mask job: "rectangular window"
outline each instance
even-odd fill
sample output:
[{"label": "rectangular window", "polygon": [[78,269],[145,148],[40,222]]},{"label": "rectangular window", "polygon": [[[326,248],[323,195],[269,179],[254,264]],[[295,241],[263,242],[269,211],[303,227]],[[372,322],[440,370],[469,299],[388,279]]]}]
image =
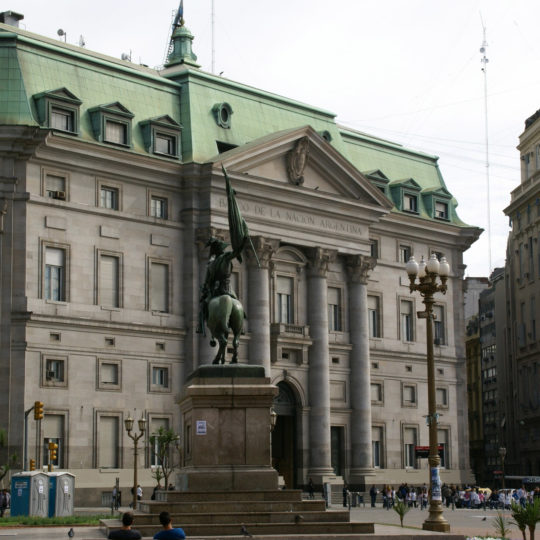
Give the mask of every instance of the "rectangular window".
[{"label": "rectangular window", "polygon": [[445,388],[437,388],[436,391],[436,405],[442,407],[448,407],[448,402],[447,389]]},{"label": "rectangular window", "polygon": [[176,137],[160,133],[156,133],[154,143],[154,152],[171,156],[176,156]]},{"label": "rectangular window", "polygon": [[530,298],[530,318],[531,338],[534,343],[536,340],[536,313],[535,302],[535,298],[534,296]]},{"label": "rectangular window", "polygon": [[341,289],[334,287],[328,287],[328,318],[329,330],[332,332],[342,332],[341,302]]},{"label": "rectangular window", "polygon": [[156,311],[165,313],[169,313],[169,266],[166,264],[152,262],[150,265],[150,307],[151,311]]},{"label": "rectangular window", "polygon": [[100,206],[103,208],[118,210],[119,208],[119,191],[117,188],[105,186],[100,186]]},{"label": "rectangular window", "polygon": [[379,426],[372,426],[372,464],[374,468],[381,468],[383,461],[383,428]]},{"label": "rectangular window", "polygon": [[119,280],[119,258],[115,256],[105,255],[101,255],[99,263],[99,304],[104,306],[115,307],[120,307]]},{"label": "rectangular window", "polygon": [[404,341],[410,342],[414,341],[413,320],[413,301],[402,300],[400,303],[401,334],[401,339]]},{"label": "rectangular window", "polygon": [[534,276],[534,245],[533,238],[529,236],[528,240],[529,262],[529,267],[528,269],[529,273],[529,277],[528,275],[529,280],[533,280]]},{"label": "rectangular window", "polygon": [[406,245],[400,245],[399,248],[399,261],[404,263],[408,262],[411,256],[411,250],[410,246]]},{"label": "rectangular window", "polygon": [[381,403],[382,401],[382,383],[371,383],[371,401]]},{"label": "rectangular window", "polygon": [[278,276],[276,280],[276,322],[281,323],[292,324],[294,323],[293,304],[293,289],[294,283],[293,278],[290,277]]},{"label": "rectangular window", "polygon": [[444,310],[443,306],[437,305],[433,306],[434,320],[434,344],[438,346],[445,344],[445,329]]},{"label": "rectangular window", "polygon": [[378,258],[379,256],[379,244],[378,240],[374,239],[370,239],[369,241],[370,245],[370,256],[374,258]]},{"label": "rectangular window", "polygon": [[98,437],[98,461],[97,466],[100,468],[119,468],[119,418],[115,416],[106,416],[104,415],[99,417],[97,433]]},{"label": "rectangular window", "polygon": [[106,385],[119,385],[119,365],[115,363],[109,363],[103,362],[100,366],[100,380],[101,384]]},{"label": "rectangular window", "polygon": [[381,338],[380,317],[380,298],[377,296],[368,296],[368,311],[369,333],[369,337],[374,338]]},{"label": "rectangular window", "polygon": [[65,382],[64,368],[65,364],[64,360],[58,359],[46,359],[46,381],[53,382]]},{"label": "rectangular window", "polygon": [[[150,422],[150,427],[149,436],[158,435],[160,427],[165,431],[169,429],[169,418],[152,418]],[[154,443],[155,446],[149,445],[150,455],[150,466],[158,466],[158,457],[159,447],[157,439]]]},{"label": "rectangular window", "polygon": [[416,468],[415,449],[417,442],[417,437],[416,428],[404,428],[403,433],[403,440],[404,448],[403,446],[404,466],[406,468]]},{"label": "rectangular window", "polygon": [[167,219],[168,215],[167,200],[166,198],[151,196],[150,213],[151,216],[163,219]]},{"label": "rectangular window", "polygon": [[169,376],[167,367],[152,367],[152,384],[155,386],[167,388],[168,386]]},{"label": "rectangular window", "polygon": [[437,435],[438,445],[443,448],[439,453],[441,459],[440,466],[442,468],[450,468],[449,453],[449,444],[448,429],[437,429]]},{"label": "rectangular window", "polygon": [[105,120],[105,136],[104,140],[111,143],[118,144],[127,145],[127,125],[123,123],[109,120]]},{"label": "rectangular window", "polygon": [[418,201],[417,196],[409,194],[404,194],[403,197],[403,210],[406,211],[416,213],[418,212]]},{"label": "rectangular window", "polygon": [[416,402],[416,387],[411,385],[404,385],[403,388],[403,401],[404,405],[414,405]]},{"label": "rectangular window", "polygon": [[447,220],[448,218],[448,205],[447,203],[439,202],[435,202],[435,218],[439,219],[443,219]]},{"label": "rectangular window", "polygon": [[49,443],[54,443],[58,445],[56,452],[56,459],[52,460],[51,464],[58,468],[63,468],[64,466],[63,460],[64,440],[64,415],[52,414],[45,414],[42,427],[43,435],[43,441],[44,445],[43,450],[43,465],[47,466],[49,463]]},{"label": "rectangular window", "polygon": [[51,111],[50,126],[52,129],[56,129],[64,131],[73,132],[74,130],[74,112],[56,107],[52,107]]},{"label": "rectangular window", "polygon": [[65,250],[60,248],[46,247],[45,250],[45,266],[44,287],[45,299],[56,301],[66,301],[65,288]]},{"label": "rectangular window", "polygon": [[66,196],[66,178],[58,175],[46,174],[45,177],[45,196],[56,199],[65,200]]}]

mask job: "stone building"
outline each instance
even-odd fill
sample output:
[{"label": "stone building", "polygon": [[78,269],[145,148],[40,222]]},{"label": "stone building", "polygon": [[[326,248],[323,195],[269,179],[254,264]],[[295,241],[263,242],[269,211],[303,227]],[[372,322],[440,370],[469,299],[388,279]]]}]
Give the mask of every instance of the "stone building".
[{"label": "stone building", "polygon": [[[175,429],[187,445],[177,404],[185,380],[194,367],[212,360],[214,352],[196,332],[199,290],[208,256],[205,244],[210,234],[227,238],[226,194],[221,165],[227,167],[260,261],[260,268],[251,257],[235,268],[233,284],[249,316],[240,347],[240,361],[263,365],[280,392],[274,407],[278,416],[273,438],[273,462],[289,487],[339,477],[353,485],[427,482],[427,462],[415,459],[414,445],[428,445],[425,325],[414,314],[423,308],[419,295],[409,293],[405,264],[410,255],[444,254],[452,265],[447,294],[437,296],[435,337],[437,396],[441,417],[438,437],[443,446],[442,481],[461,482],[469,478],[462,276],[462,254],[477,238],[481,230],[464,224],[455,213],[457,204],[442,179],[436,158],[337,124],[333,113],[210,74],[199,67],[191,47],[193,37],[183,23],[176,27],[167,64],[159,71],[40,36],[14,26],[19,16],[12,13],[0,25],[0,231],[1,269],[0,426],[8,432],[10,448],[22,455],[25,413],[37,399],[45,403],[45,419],[37,424],[29,415],[28,453],[46,465],[45,443],[59,443],[57,466],[76,473],[78,492],[94,504],[119,476],[121,486],[130,486],[133,462],[132,445],[122,426],[127,414],[146,417],[150,433],[163,425]],[[145,437],[142,479],[145,486],[151,485],[152,452]]]},{"label": "stone building", "polygon": [[504,286],[501,296],[505,301],[505,312],[506,326],[504,336],[506,385],[502,401],[505,408],[505,420],[502,426],[505,443],[507,447],[506,470],[511,476],[540,476],[540,365],[539,334],[537,330],[537,320],[540,298],[540,121],[540,114],[537,112],[527,120],[518,147],[521,159],[521,182],[511,193],[511,201],[504,213],[510,217],[511,227],[508,239]]}]

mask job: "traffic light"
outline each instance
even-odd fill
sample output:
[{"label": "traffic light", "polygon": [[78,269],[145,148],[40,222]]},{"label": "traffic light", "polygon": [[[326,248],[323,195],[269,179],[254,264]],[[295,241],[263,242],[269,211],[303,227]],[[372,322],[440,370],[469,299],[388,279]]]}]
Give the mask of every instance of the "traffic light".
[{"label": "traffic light", "polygon": [[50,463],[51,463],[57,459],[57,454],[58,444],[51,442],[50,443],[49,441],[48,446],[50,453],[50,460],[49,458]]},{"label": "traffic light", "polygon": [[29,469],[30,471],[34,471],[36,467],[36,463],[34,459],[30,459],[29,465]]},{"label": "traffic light", "polygon": [[44,415],[44,406],[43,402],[39,401],[35,401],[34,408],[34,418],[35,420],[39,420],[43,419]]}]

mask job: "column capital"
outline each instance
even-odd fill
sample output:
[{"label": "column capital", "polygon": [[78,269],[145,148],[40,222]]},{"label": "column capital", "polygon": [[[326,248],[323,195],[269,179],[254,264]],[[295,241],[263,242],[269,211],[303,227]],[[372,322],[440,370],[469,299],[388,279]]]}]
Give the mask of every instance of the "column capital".
[{"label": "column capital", "polygon": [[272,255],[279,245],[279,240],[269,239],[262,236],[252,236],[251,239],[257,257],[254,255],[253,250],[248,247],[246,249],[248,267],[257,267],[257,258],[258,258],[261,268],[268,269]]},{"label": "column capital", "polygon": [[346,257],[346,266],[350,282],[356,283],[367,284],[370,273],[376,265],[377,261],[374,257],[372,257],[361,255],[350,255]]},{"label": "column capital", "polygon": [[315,248],[312,248],[308,254],[308,275],[311,277],[326,277],[328,272],[328,264],[334,262],[337,256],[337,250],[324,249],[319,247]]},{"label": "column capital", "polygon": [[211,227],[201,227],[196,230],[195,238],[195,242],[197,246],[198,255],[200,260],[204,260],[208,258],[208,249],[206,245],[208,241],[211,237],[214,237],[224,241],[228,241],[228,235],[227,231],[209,226]]}]

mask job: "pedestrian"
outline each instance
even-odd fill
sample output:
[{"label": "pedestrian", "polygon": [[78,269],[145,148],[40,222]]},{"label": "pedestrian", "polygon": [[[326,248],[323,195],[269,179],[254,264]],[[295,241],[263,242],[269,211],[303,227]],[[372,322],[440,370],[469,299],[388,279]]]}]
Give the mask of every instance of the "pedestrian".
[{"label": "pedestrian", "polygon": [[5,488],[4,490],[0,491],[0,517],[4,517],[4,514],[7,508],[8,504],[6,493],[6,492]]},{"label": "pedestrian", "polygon": [[373,483],[373,485],[370,489],[371,506],[372,508],[376,507],[376,499],[378,492],[378,491]]},{"label": "pedestrian", "polygon": [[343,487],[342,494],[343,492],[343,507],[347,507],[348,503],[347,504],[348,495],[349,493],[347,484],[345,483]]},{"label": "pedestrian", "polygon": [[142,500],[143,493],[142,488],[139,483],[139,485],[137,487],[137,499],[138,501]]},{"label": "pedestrian", "polygon": [[163,528],[162,530],[155,534],[153,538],[156,540],[168,540],[185,539],[186,537],[185,533],[182,528],[173,528],[172,526],[171,517],[169,513],[164,511],[159,514],[159,520]]},{"label": "pedestrian", "polygon": [[158,482],[156,486],[154,487],[153,492],[151,496],[151,500],[156,500],[156,493],[157,491],[162,489],[162,488],[159,482]]},{"label": "pedestrian", "polygon": [[309,499],[314,499],[314,486],[312,478],[310,478],[308,484],[308,489]]},{"label": "pedestrian", "polygon": [[142,538],[141,533],[137,530],[131,528],[134,520],[132,512],[125,512],[122,517],[122,528],[110,532],[107,539],[114,540],[128,540],[133,539],[138,540]]}]

